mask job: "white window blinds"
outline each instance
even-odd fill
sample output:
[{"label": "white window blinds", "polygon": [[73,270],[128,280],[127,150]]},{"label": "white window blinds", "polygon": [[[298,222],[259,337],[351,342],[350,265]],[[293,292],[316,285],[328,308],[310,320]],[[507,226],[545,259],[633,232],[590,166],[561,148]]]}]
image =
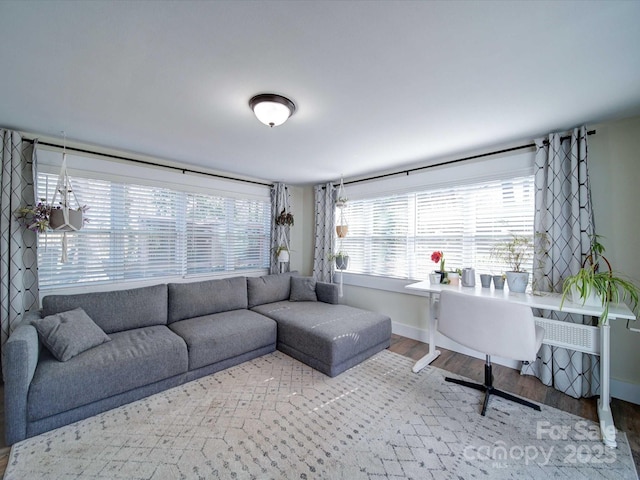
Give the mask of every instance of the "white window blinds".
[{"label": "white window blinds", "polygon": [[472,266],[480,273],[501,273],[509,269],[490,256],[492,249],[498,243],[510,239],[512,234],[533,236],[534,196],[533,175],[526,175],[513,178],[437,188],[377,198],[350,201],[348,210],[349,234],[343,240],[343,248],[350,257],[349,273],[353,273],[409,279],[426,279],[429,273],[440,266],[431,261],[431,253],[437,250],[444,252],[447,270]]},{"label": "white window blinds", "polygon": [[[79,202],[91,207],[85,215],[91,220],[82,230],[68,234],[68,263],[60,263],[62,233],[52,232],[39,236],[38,255],[40,289],[67,286],[79,286],[98,282],[109,283],[167,277],[220,274],[237,272],[262,271],[269,267],[270,204],[268,199],[245,198],[193,193],[155,186],[140,185],[72,176],[72,183]],[[57,180],[57,175],[41,172],[38,176],[38,196],[51,201]]]}]

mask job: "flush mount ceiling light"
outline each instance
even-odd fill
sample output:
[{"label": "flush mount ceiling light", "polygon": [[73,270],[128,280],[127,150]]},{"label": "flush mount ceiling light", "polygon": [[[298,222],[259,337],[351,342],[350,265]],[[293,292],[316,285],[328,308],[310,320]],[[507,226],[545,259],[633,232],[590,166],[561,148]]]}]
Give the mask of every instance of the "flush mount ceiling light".
[{"label": "flush mount ceiling light", "polygon": [[260,94],[255,96],[249,101],[249,105],[260,122],[271,127],[282,125],[296,110],[295,104],[287,98],[276,94]]}]

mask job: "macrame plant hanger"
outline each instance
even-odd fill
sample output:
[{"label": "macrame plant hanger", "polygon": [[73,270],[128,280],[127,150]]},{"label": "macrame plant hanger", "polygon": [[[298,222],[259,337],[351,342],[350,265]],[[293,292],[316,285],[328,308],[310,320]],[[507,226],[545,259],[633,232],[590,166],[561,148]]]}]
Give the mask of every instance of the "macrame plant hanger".
[{"label": "macrame plant hanger", "polygon": [[[49,220],[49,226],[53,231],[63,231],[61,259],[61,263],[66,263],[68,260],[68,247],[67,232],[80,230],[83,225],[83,211],[73,190],[67,170],[66,135],[63,131],[64,140],[63,147],[62,162],[57,184],[51,203],[52,207]],[[71,209],[71,200],[75,201],[76,209]],[[60,206],[56,207],[56,200],[59,202]]]},{"label": "macrame plant hanger", "polygon": [[[277,226],[278,236],[278,245],[286,247],[286,255],[278,254],[278,260],[280,273],[285,273],[285,266],[290,260],[290,248],[289,243],[286,232],[287,232],[288,226],[284,224]],[[281,195],[280,204],[284,206],[285,212],[290,212],[290,210],[286,188],[281,188]]]},{"label": "macrame plant hanger", "polygon": [[346,218],[347,200],[344,188],[343,178],[341,175],[340,184],[336,196],[336,206],[339,210],[338,224],[336,226],[336,231],[339,241],[338,251],[335,256],[336,264],[335,262],[336,267],[339,271],[339,297],[343,297],[343,272],[348,266],[348,256],[343,248],[343,240],[346,236],[348,232],[348,223]]}]

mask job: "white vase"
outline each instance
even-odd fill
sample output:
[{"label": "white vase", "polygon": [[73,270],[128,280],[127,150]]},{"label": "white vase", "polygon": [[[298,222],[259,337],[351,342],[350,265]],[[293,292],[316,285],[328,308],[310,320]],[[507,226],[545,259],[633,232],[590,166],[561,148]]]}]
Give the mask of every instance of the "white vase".
[{"label": "white vase", "polygon": [[429,278],[430,284],[434,285],[435,284],[440,284],[441,276],[441,274],[439,273],[431,273],[430,275],[429,273]]},{"label": "white vase", "polygon": [[586,298],[581,298],[579,290],[576,286],[571,286],[571,299],[573,303],[584,306],[603,307],[603,302],[601,296],[592,288],[589,289],[589,293]]},{"label": "white vase", "polygon": [[285,250],[281,250],[278,255],[278,262],[281,263],[288,263],[290,259],[290,256],[289,251]]},{"label": "white vase", "polygon": [[449,278],[449,284],[453,286],[457,286],[459,285],[460,277],[458,273],[450,272],[447,275],[448,280]]},{"label": "white vase", "polygon": [[506,272],[507,282],[510,291],[514,293],[521,293],[525,292],[528,284],[529,276],[528,272],[512,272]]}]

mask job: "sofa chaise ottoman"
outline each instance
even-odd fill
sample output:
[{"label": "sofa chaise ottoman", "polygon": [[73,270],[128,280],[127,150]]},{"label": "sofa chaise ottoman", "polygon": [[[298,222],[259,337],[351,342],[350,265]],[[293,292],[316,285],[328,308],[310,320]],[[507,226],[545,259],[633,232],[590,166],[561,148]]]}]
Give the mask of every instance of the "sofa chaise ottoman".
[{"label": "sofa chaise ottoman", "polygon": [[247,279],[248,287],[248,305],[251,310],[277,321],[277,349],[329,376],[333,377],[354,366],[390,345],[391,331],[391,320],[387,315],[338,304],[338,286],[334,284],[316,282],[310,277],[303,277],[287,274],[280,274]]}]

